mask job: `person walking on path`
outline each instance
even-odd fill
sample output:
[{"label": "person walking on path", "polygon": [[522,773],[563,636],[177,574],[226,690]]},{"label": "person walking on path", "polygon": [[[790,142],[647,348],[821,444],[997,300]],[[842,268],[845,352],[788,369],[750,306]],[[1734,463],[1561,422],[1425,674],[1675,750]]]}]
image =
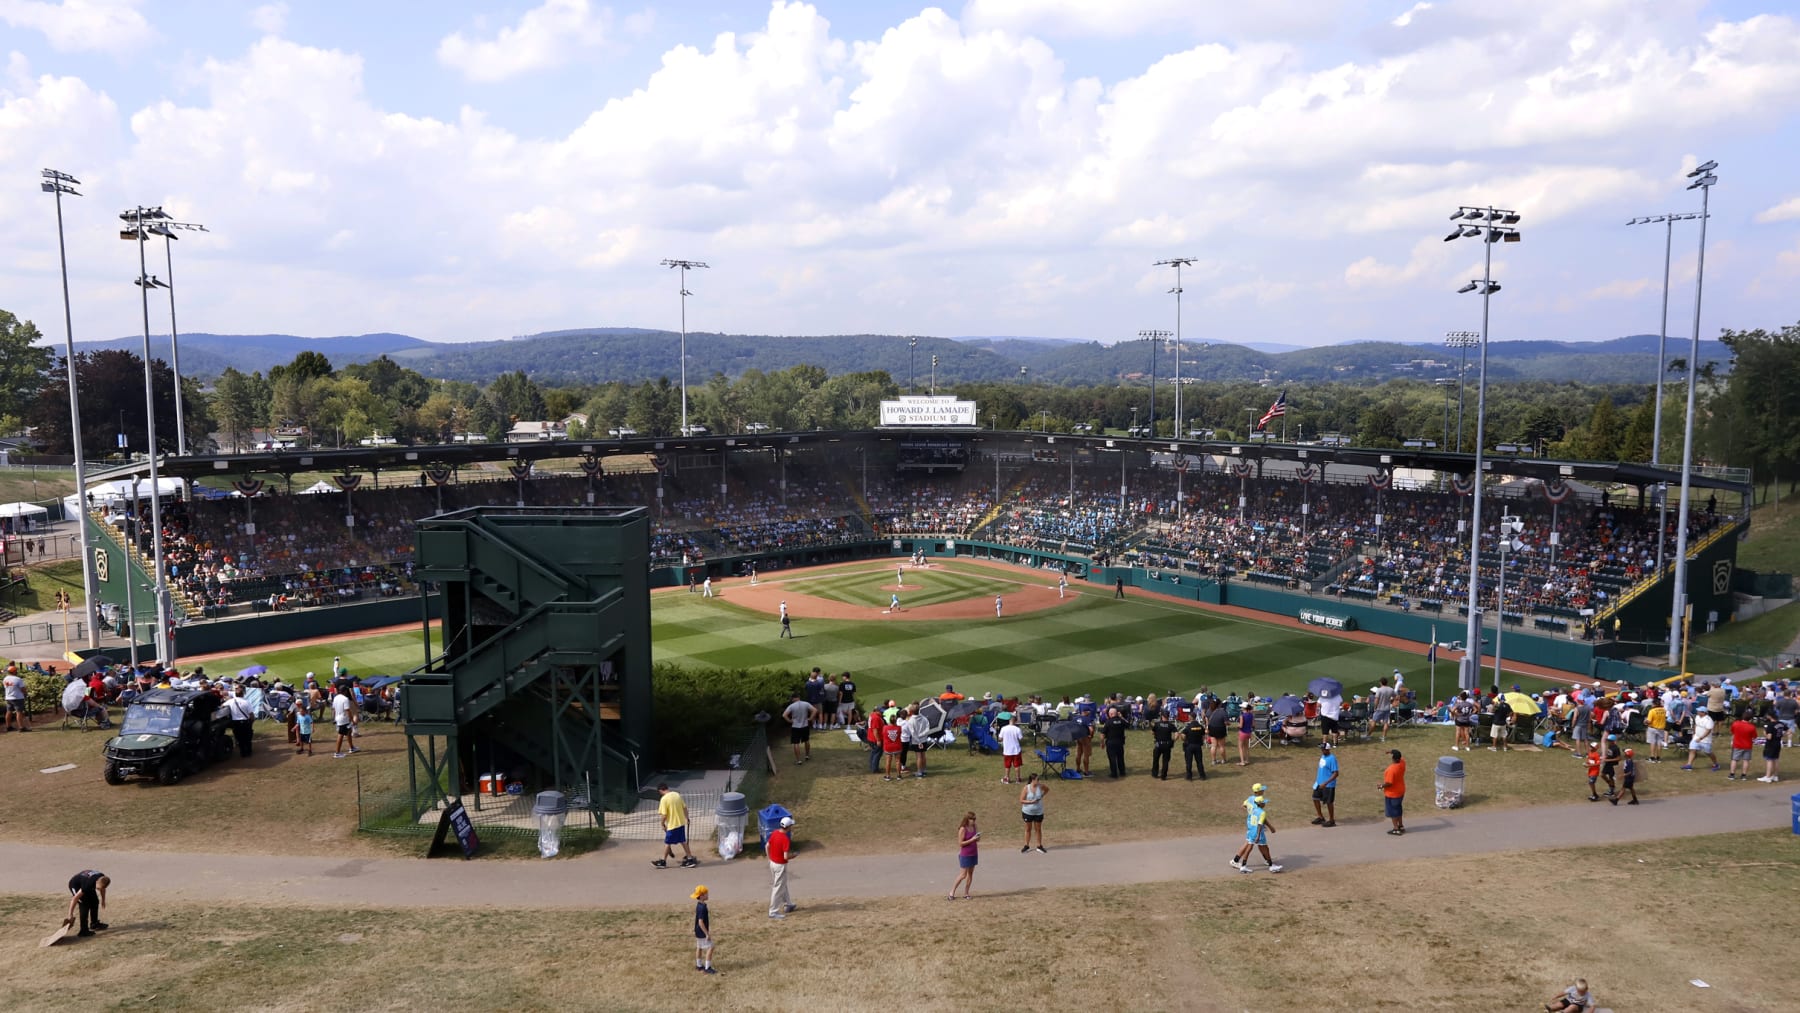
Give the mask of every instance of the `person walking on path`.
[{"label": "person walking on path", "polygon": [[1180,730],[1183,742],[1184,763],[1187,781],[1194,779],[1196,767],[1201,780],[1206,780],[1207,751],[1207,735],[1205,725],[1197,709],[1190,712],[1189,720]]},{"label": "person walking on path", "polygon": [[1702,710],[1694,715],[1693,734],[1690,739],[1687,759],[1681,769],[1685,771],[1693,771],[1693,762],[1697,755],[1703,753],[1711,760],[1711,771],[1716,772],[1719,767],[1714,750],[1713,739],[1716,722],[1709,712]]},{"label": "person walking on path", "polygon": [[1765,783],[1775,783],[1779,781],[1777,769],[1785,726],[1780,717],[1771,715],[1767,720],[1764,727],[1765,740],[1763,745],[1762,756],[1765,763],[1765,774],[1756,780]]},{"label": "person walking on path", "polygon": [[1312,795],[1316,816],[1311,824],[1325,827],[1335,827],[1335,790],[1340,773],[1339,764],[1330,742],[1320,744],[1320,755]]},{"label": "person walking on path", "polygon": [[1153,738],[1152,769],[1151,778],[1168,779],[1169,769],[1171,762],[1177,725],[1166,713],[1159,711],[1150,726]]},{"label": "person walking on path", "polygon": [[[1623,755],[1622,772],[1622,784],[1624,792],[1630,796],[1629,806],[1639,804],[1635,789],[1638,771],[1633,749],[1625,749]],[[1610,800],[1614,806],[1618,805],[1619,796],[1615,795]]]},{"label": "person walking on path", "polygon": [[783,717],[790,722],[790,743],[793,748],[796,766],[810,760],[810,732],[814,708],[802,698],[801,693],[791,693],[790,704],[783,710]]},{"label": "person walking on path", "polygon": [[958,885],[963,888],[963,899],[969,899],[975,870],[978,863],[978,841],[980,836],[975,812],[969,811],[962,818],[957,831],[959,873],[950,890],[949,899],[955,900]]},{"label": "person walking on path", "polygon": [[100,871],[89,869],[78,873],[69,880],[70,901],[66,921],[73,924],[79,915],[78,936],[91,937],[94,932],[107,929],[109,924],[100,921],[100,913],[106,905],[106,894],[111,882],[110,877]]},{"label": "person walking on path", "polygon": [[1245,842],[1231,860],[1231,865],[1246,874],[1254,871],[1249,862],[1253,849],[1258,849],[1271,873],[1280,873],[1284,867],[1273,862],[1266,835],[1275,832],[1275,828],[1267,816],[1266,786],[1260,783],[1252,784],[1251,795],[1242,803],[1246,813],[1246,827]]},{"label": "person walking on path", "polygon": [[1393,749],[1389,751],[1391,761],[1384,772],[1381,788],[1383,793],[1385,812],[1393,825],[1388,834],[1401,837],[1405,832],[1403,817],[1403,801],[1405,794],[1405,780],[1406,764],[1399,749]]},{"label": "person walking on path", "polygon": [[670,789],[666,783],[659,783],[656,789],[659,796],[659,821],[664,832],[664,851],[661,857],[652,863],[656,868],[665,869],[676,845],[680,846],[684,855],[681,865],[684,869],[696,867],[699,863],[691,851],[687,838],[688,814],[684,799],[679,793]]},{"label": "person walking on path", "polygon": [[1020,853],[1031,851],[1034,834],[1037,842],[1036,849],[1039,853],[1047,853],[1043,843],[1042,828],[1045,812],[1044,799],[1048,792],[1048,786],[1041,781],[1039,773],[1028,774],[1019,799],[1025,831],[1024,843]]},{"label": "person walking on path", "polygon": [[788,867],[791,861],[791,829],[796,823],[791,817],[782,817],[777,828],[771,833],[765,848],[771,871],[771,897],[769,911],[769,918],[780,920],[799,908],[791,900],[788,881]]},{"label": "person walking on path", "polygon": [[695,970],[708,974],[717,974],[712,962],[715,951],[715,941],[710,928],[709,891],[705,885],[697,885],[690,896],[696,903],[693,928],[695,940]]}]

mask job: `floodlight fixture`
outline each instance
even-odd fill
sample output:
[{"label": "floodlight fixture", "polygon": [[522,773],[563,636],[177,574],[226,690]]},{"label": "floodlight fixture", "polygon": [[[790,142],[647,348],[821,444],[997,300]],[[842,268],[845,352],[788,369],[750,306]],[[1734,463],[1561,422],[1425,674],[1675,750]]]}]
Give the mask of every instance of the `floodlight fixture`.
[{"label": "floodlight fixture", "polygon": [[1712,173],[1717,168],[1718,164],[1716,161],[1708,160],[1687,173],[1687,178],[1692,179]]},{"label": "floodlight fixture", "polygon": [[1695,179],[1687,187],[1688,190],[1707,188],[1717,183],[1717,176],[1710,173]]}]

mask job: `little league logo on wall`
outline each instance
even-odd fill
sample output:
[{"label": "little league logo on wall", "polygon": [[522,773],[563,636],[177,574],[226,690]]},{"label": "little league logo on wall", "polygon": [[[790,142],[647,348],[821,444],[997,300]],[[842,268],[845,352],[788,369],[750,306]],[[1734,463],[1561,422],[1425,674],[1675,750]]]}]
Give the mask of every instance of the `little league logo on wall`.
[{"label": "little league logo on wall", "polygon": [[1724,595],[1729,593],[1731,580],[1732,563],[1728,558],[1714,561],[1712,569],[1712,592],[1716,595]]},{"label": "little league logo on wall", "polygon": [[109,582],[109,553],[103,548],[94,548],[94,569],[97,580],[103,582]]}]

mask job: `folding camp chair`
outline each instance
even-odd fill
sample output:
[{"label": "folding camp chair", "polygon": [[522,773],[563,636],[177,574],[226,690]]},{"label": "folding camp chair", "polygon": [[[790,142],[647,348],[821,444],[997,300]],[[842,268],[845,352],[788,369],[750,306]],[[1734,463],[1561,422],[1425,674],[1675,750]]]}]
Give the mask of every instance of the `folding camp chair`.
[{"label": "folding camp chair", "polygon": [[1035,754],[1040,760],[1042,764],[1040,774],[1046,777],[1053,776],[1060,778],[1066,777],[1066,764],[1068,756],[1068,747],[1052,745],[1045,748],[1035,750]]},{"label": "folding camp chair", "polygon": [[1268,710],[1259,710],[1255,715],[1253,720],[1251,745],[1266,748],[1272,748],[1274,742],[1275,730],[1272,724],[1278,719]]},{"label": "folding camp chair", "polygon": [[978,750],[984,753],[997,754],[1001,752],[1002,748],[998,740],[992,733],[991,728],[986,722],[981,723],[971,723],[968,736],[971,754]]}]

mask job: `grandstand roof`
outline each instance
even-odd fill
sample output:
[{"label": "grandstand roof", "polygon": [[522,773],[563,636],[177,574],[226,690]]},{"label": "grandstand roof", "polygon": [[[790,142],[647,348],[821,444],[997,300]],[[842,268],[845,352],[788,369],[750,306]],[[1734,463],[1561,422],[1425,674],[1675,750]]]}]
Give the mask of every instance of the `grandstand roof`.
[{"label": "grandstand roof", "polygon": [[[906,431],[904,430],[819,431],[683,438],[661,437],[301,450],[281,450],[165,458],[158,463],[162,476],[184,478],[329,471],[410,471],[432,465],[456,465],[501,461],[532,461],[593,455],[600,456],[763,449],[873,440],[894,441]],[[1092,450],[1129,450],[1320,464],[1353,466],[1366,469],[1407,468],[1467,475],[1474,470],[1474,455],[1429,450],[1360,448],[1301,444],[1135,439],[1105,436],[986,430],[954,432],[935,429],[917,434],[937,440],[998,441],[1022,446],[1047,445]],[[1542,479],[1572,479],[1596,485],[1618,484],[1646,488],[1663,482],[1679,485],[1681,471],[1638,463],[1571,461],[1494,454],[1483,459],[1486,473]],[[1696,470],[1690,479],[1692,487],[1751,493],[1748,474],[1737,469]],[[139,461],[89,474],[89,482],[148,476],[148,461]]]}]

